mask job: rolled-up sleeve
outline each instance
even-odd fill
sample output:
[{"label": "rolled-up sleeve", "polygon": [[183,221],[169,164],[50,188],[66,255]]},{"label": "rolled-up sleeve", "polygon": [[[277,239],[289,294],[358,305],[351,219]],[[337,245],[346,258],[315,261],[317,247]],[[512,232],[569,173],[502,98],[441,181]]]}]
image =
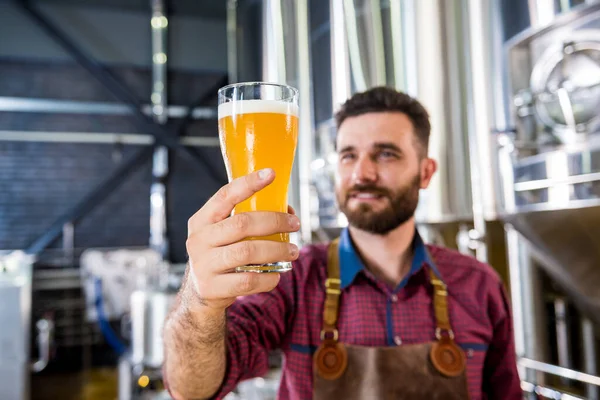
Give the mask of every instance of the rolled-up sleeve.
[{"label": "rolled-up sleeve", "polygon": [[213,398],[221,399],[235,388],[240,381],[265,375],[269,368],[268,358],[270,351],[279,348],[285,336],[290,322],[293,317],[294,301],[293,295],[294,273],[290,272],[281,275],[281,281],[273,291],[239,298],[227,311],[227,367],[224,380],[218,392]]},{"label": "rolled-up sleeve", "polygon": [[520,400],[523,396],[520,384],[520,379],[517,368],[514,340],[513,319],[509,301],[503,285],[500,282],[490,296],[488,307],[488,312],[494,328],[494,334],[485,359],[483,389],[489,399]]}]

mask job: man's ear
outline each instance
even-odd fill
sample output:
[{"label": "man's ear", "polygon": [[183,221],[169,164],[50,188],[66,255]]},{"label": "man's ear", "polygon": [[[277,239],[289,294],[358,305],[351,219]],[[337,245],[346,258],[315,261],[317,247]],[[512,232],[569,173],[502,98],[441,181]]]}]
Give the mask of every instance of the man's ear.
[{"label": "man's ear", "polygon": [[421,162],[420,170],[421,176],[421,189],[426,189],[429,185],[432,178],[434,174],[437,170],[437,163],[434,159],[425,157]]}]

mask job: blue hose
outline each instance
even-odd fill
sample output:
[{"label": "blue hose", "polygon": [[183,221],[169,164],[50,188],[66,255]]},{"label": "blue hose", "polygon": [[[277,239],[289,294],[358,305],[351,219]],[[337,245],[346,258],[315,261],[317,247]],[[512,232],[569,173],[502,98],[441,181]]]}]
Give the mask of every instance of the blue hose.
[{"label": "blue hose", "polygon": [[102,285],[102,280],[99,278],[95,278],[95,290],[96,294],[95,303],[97,314],[99,327],[106,341],[119,355],[123,355],[127,349],[125,345],[114,331],[105,316],[103,308]]}]

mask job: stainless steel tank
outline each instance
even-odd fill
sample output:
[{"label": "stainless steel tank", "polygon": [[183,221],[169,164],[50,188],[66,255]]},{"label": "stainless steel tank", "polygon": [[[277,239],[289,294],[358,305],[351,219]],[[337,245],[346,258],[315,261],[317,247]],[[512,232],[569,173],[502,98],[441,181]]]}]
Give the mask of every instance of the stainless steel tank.
[{"label": "stainless steel tank", "polygon": [[135,288],[129,296],[129,311],[128,318],[131,330],[130,339],[130,346],[127,352],[120,358],[118,370],[119,376],[119,400],[129,400],[135,398],[167,398],[166,393],[156,393],[152,383],[162,380],[162,369],[164,358],[163,328],[168,315],[175,300],[177,290],[180,286],[181,273],[173,271],[173,266],[165,262],[156,262],[129,274],[128,278],[135,281]]},{"label": "stainless steel tank", "polygon": [[167,316],[175,298],[175,294],[156,290],[137,290],[131,296],[131,361],[133,365],[140,365],[149,368],[161,368],[164,357],[164,351],[162,330]]},{"label": "stainless steel tank", "polygon": [[0,255],[0,327],[0,387],[0,398],[4,400],[25,400],[30,398],[30,349],[31,301],[32,260],[28,260],[28,256],[16,252],[4,256]]},{"label": "stainless steel tank", "polygon": [[509,74],[509,89],[508,98],[515,134],[500,135],[499,158],[504,200],[501,212],[503,220],[509,223],[532,244],[532,251],[544,269],[591,319],[600,325],[600,194],[600,46],[600,4],[583,4],[537,27],[533,27],[514,38],[507,46]]},{"label": "stainless steel tank", "polygon": [[[463,17],[445,1],[374,1],[356,0],[352,1],[332,0],[330,4],[330,30],[331,52],[328,59],[322,56],[318,61],[322,65],[331,62],[331,69],[319,68],[321,74],[332,74],[331,87],[315,87],[315,97],[331,98],[333,112],[353,93],[382,85],[393,87],[415,96],[424,103],[431,115],[432,127],[430,155],[438,160],[440,173],[435,176],[429,189],[422,191],[421,200],[417,214],[418,220],[423,223],[436,223],[460,220],[470,220],[472,212],[471,192],[468,176],[469,160],[467,146],[467,117],[460,86],[464,78],[460,59],[452,48],[463,42],[458,39],[461,33],[454,17]],[[335,159],[332,142],[335,136],[335,128],[331,120],[317,121],[320,142],[313,161],[313,172],[321,197],[319,215],[322,225],[328,226],[345,223],[334,205],[332,175]]]},{"label": "stainless steel tank", "polygon": [[[319,233],[335,234],[347,222],[336,206],[333,184],[336,158],[333,145],[336,133],[332,117],[339,105],[354,93],[379,85],[391,86],[415,96],[424,103],[431,115],[432,130],[429,154],[438,161],[440,167],[428,190],[423,190],[416,217],[420,225],[433,226],[466,222],[475,226],[467,241],[476,242],[485,235],[485,221],[495,219],[497,195],[492,177],[491,129],[496,115],[491,103],[498,80],[491,77],[499,74],[496,61],[501,53],[500,47],[492,49],[487,47],[499,23],[492,18],[497,2],[466,0],[443,1],[390,0],[386,1],[347,0],[313,1],[266,0],[260,1],[229,0],[229,77],[234,81],[263,80],[287,83],[299,87],[301,95],[300,139],[290,195],[291,203],[300,210],[304,242],[320,238]],[[477,256],[484,261],[487,256],[485,246],[481,240]]]},{"label": "stainless steel tank", "polygon": [[[353,93],[381,85],[394,87],[418,98],[430,112],[432,126],[429,153],[440,165],[428,189],[422,190],[416,216],[418,225],[430,240],[443,231],[453,231],[452,235],[466,235],[457,244],[452,236],[447,244],[475,254],[480,260],[487,261],[486,222],[496,219],[498,194],[493,177],[492,129],[496,119],[504,118],[492,105],[495,97],[502,93],[500,23],[497,1],[443,0],[420,1],[408,0],[373,1],[359,0],[330,0],[326,25],[313,24],[312,44],[316,133],[311,167],[313,187],[318,196],[313,202],[316,227],[335,231],[347,223],[336,207],[333,182],[336,158],[334,148],[335,128],[331,115]],[[320,5],[310,11],[320,19]],[[322,31],[328,32],[328,42],[323,44]],[[316,71],[330,78],[319,78]]]}]

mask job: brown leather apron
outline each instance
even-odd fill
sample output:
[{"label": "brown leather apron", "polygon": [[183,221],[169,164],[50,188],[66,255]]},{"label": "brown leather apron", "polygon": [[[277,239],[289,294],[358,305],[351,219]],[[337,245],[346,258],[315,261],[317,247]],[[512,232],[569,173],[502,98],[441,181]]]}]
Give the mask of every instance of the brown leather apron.
[{"label": "brown leather apron", "polygon": [[321,343],[313,357],[313,400],[347,399],[420,399],[459,400],[469,399],[466,376],[466,360],[463,350],[454,342],[454,335],[449,322],[447,304],[447,293],[445,284],[430,269],[430,279],[434,289],[433,296],[436,323],[435,342],[388,347],[369,347],[344,344],[338,341],[338,332],[336,328],[341,283],[338,252],[338,239],[329,245],[328,256],[326,290],[321,337]]}]

